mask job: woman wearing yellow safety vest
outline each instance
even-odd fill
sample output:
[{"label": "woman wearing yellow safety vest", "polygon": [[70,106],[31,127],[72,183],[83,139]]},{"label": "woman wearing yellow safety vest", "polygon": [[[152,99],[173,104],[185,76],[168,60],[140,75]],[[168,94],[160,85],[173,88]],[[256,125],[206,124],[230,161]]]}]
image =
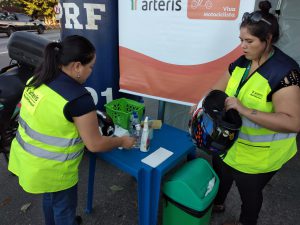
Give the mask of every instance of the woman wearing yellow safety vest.
[{"label": "woman wearing yellow safety vest", "polygon": [[262,190],[273,176],[285,163],[295,155],[297,150],[296,141],[296,136],[300,129],[300,74],[299,65],[290,57],[273,45],[279,38],[279,25],[276,17],[268,11],[271,7],[270,1],[263,1],[259,3],[260,10],[250,13],[245,13],[240,26],[240,33],[241,47],[244,54],[230,65],[227,73],[213,88],[227,92],[228,97],[225,101],[226,110],[235,109],[241,114],[243,123],[238,138],[223,160],[216,155],[213,159],[213,166],[220,178],[219,191],[214,203],[213,212],[221,212],[225,210],[224,202],[234,180],[235,181],[242,201],[241,210],[239,221],[223,223],[226,225],[256,225],[263,200]]},{"label": "woman wearing yellow safety vest", "polygon": [[84,145],[89,151],[96,152],[107,151],[117,147],[131,148],[136,140],[130,137],[111,137],[101,136],[99,131],[95,105],[92,96],[82,85],[90,75],[96,60],[96,54],[94,46],[84,37],[75,35],[66,37],[61,43],[52,42],[48,44],[45,49],[43,62],[34,75],[28,82],[22,97],[18,131],[11,147],[9,170],[18,176],[20,185],[27,192],[36,194],[43,193],[43,207],[46,225],[76,225],[79,221],[76,216],[77,198],[78,167],[83,155]]}]

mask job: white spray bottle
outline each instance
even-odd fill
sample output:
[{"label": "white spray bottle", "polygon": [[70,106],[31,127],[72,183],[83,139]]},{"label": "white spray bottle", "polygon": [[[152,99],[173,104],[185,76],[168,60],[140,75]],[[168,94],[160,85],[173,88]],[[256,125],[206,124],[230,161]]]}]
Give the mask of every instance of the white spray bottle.
[{"label": "white spray bottle", "polygon": [[141,138],[140,151],[145,152],[147,152],[149,149],[150,140],[149,137],[149,132],[148,117],[145,117],[143,129]]}]

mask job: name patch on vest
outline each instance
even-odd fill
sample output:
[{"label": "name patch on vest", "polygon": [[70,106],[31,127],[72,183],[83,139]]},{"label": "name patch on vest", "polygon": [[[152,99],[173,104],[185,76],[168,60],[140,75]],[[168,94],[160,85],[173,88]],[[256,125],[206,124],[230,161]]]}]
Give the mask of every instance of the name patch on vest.
[{"label": "name patch on vest", "polygon": [[261,100],[263,98],[263,94],[256,91],[252,90],[250,94],[250,96],[252,96],[253,97]]},{"label": "name patch on vest", "polygon": [[43,94],[37,91],[30,87],[25,89],[23,97],[24,97],[24,102],[25,100],[27,104],[23,104],[31,114],[32,113],[35,111],[36,107],[43,97]]}]

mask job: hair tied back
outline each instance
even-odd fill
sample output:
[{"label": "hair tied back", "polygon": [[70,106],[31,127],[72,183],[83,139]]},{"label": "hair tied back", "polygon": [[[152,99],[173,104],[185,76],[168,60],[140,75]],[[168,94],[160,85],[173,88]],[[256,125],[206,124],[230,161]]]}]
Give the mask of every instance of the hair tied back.
[{"label": "hair tied back", "polygon": [[268,15],[270,10],[272,7],[271,3],[267,0],[265,1],[260,1],[258,7],[259,5],[259,9],[260,9],[262,14],[264,15]]}]

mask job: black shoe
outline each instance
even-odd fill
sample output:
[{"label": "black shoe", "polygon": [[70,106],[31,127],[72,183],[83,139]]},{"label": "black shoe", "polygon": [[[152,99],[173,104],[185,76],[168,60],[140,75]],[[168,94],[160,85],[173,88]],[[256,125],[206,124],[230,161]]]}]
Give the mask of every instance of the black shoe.
[{"label": "black shoe", "polygon": [[78,225],[82,224],[82,217],[80,216],[76,216],[75,218],[75,222],[76,221]]}]

